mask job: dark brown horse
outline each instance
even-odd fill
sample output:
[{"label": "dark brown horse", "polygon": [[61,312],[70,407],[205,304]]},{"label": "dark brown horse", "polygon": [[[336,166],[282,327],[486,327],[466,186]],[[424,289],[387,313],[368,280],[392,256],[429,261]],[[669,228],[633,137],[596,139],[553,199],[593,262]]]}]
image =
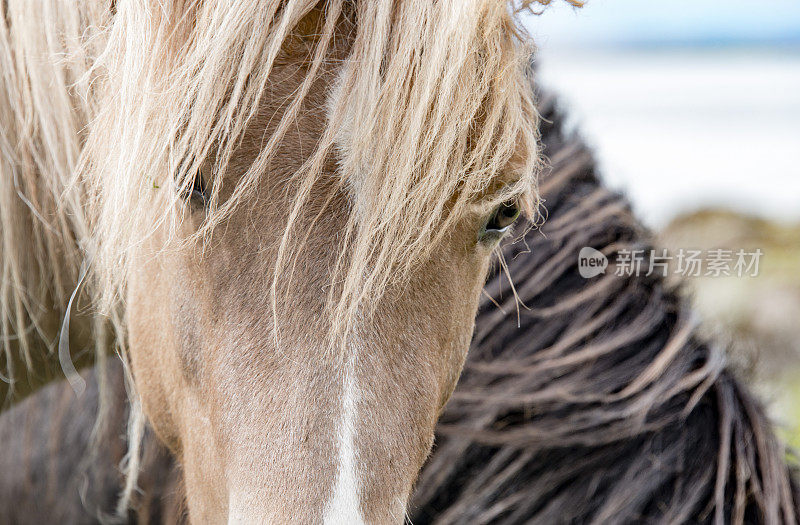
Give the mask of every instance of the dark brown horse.
[{"label": "dark brown horse", "polygon": [[[543,140],[551,166],[541,185],[550,217],[541,231],[530,231],[522,241],[507,245],[503,253],[523,305],[517,314],[511,285],[499,270],[488,282],[466,368],[457,389],[440,420],[436,446],[418,482],[409,513],[412,523],[797,523],[799,494],[783,451],[762,408],[726,364],[723,348],[696,335],[690,308],[660,277],[606,275],[587,280],[577,273],[578,251],[590,245],[612,258],[618,250],[649,247],[649,237],[631,213],[626,199],[606,189],[598,178],[592,154],[577,136],[565,135],[553,98],[544,94],[539,102]],[[98,405],[95,371],[83,372],[90,388],[78,401],[66,384],[52,385],[0,417],[0,519],[3,523],[94,522],[97,516],[113,516],[124,480],[117,468],[125,453],[126,396],[121,366],[114,364],[107,377],[115,395],[97,437],[100,447],[94,455],[89,447]],[[174,523],[182,520],[180,469],[149,432],[145,437],[136,508],[125,515],[131,522]]]}]

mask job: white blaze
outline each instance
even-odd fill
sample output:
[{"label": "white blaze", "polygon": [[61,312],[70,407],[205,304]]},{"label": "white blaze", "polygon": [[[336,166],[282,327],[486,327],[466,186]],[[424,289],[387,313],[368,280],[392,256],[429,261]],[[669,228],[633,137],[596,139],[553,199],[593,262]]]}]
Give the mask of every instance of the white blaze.
[{"label": "white blaze", "polygon": [[324,523],[332,525],[362,525],[364,521],[360,511],[359,482],[356,472],[356,457],[354,440],[357,408],[358,389],[351,359],[346,366],[344,385],[342,412],[337,433],[338,439],[338,470],[333,495],[326,508],[324,516]]}]

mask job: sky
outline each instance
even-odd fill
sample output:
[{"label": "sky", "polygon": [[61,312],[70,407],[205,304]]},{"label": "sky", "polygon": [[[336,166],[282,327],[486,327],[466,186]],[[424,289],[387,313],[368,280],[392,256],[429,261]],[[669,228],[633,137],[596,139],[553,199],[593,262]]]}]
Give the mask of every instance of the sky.
[{"label": "sky", "polygon": [[539,45],[560,47],[593,44],[620,45],[664,45],[754,43],[789,43],[800,44],[800,0],[673,0],[668,2],[649,0],[588,0],[583,8],[575,9],[557,0],[539,16],[531,18],[529,25],[537,36]]}]

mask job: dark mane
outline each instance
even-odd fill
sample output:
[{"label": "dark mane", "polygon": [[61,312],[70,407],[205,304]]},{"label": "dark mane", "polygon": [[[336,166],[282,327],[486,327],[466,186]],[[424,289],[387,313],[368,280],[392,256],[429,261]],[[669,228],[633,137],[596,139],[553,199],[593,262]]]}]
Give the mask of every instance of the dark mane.
[{"label": "dark mane", "polygon": [[551,95],[540,98],[543,142],[552,166],[541,182],[549,217],[541,231],[530,231],[521,242],[505,247],[504,254],[522,304],[518,322],[511,285],[499,270],[489,281],[487,291],[502,309],[486,298],[480,309],[472,349],[459,385],[440,422],[436,448],[420,478],[411,515],[413,523],[622,523],[639,522],[794,523],[798,515],[798,495],[781,447],[763,410],[727,367],[723,349],[697,337],[690,307],[659,277],[617,277],[611,265],[605,275],[586,280],[578,274],[578,251],[587,245],[605,253],[611,261],[620,249],[650,249],[650,236],[632,214],[627,199],[602,186],[592,154],[579,138],[562,130],[564,119]]},{"label": "dark mane", "polygon": [[[783,451],[762,408],[727,368],[723,350],[696,336],[690,307],[660,277],[617,277],[611,267],[605,276],[585,280],[577,273],[577,253],[589,245],[611,256],[620,249],[649,247],[649,236],[632,214],[625,198],[605,188],[597,176],[594,158],[578,137],[565,134],[553,97],[540,97],[543,141],[552,166],[541,182],[549,218],[542,231],[529,231],[523,240],[505,247],[504,254],[523,304],[518,321],[511,286],[499,272],[491,278],[478,316],[475,338],[462,379],[441,420],[435,449],[419,480],[409,514],[413,523],[589,523],[672,522],[796,523],[799,497]],[[0,416],[0,522],[37,523],[38,515],[84,516],[73,522],[91,522],[98,512],[111,513],[123,482],[117,467],[124,451],[125,400],[121,369],[117,363],[107,377],[116,393],[102,438],[104,453],[86,456],[97,408],[96,375],[85,371],[90,387],[80,400],[75,400],[66,384],[52,385]],[[141,522],[179,520],[181,482],[172,459],[148,433],[138,501]],[[52,500],[43,499],[50,491],[60,496]],[[42,443],[24,437],[40,435]]]}]

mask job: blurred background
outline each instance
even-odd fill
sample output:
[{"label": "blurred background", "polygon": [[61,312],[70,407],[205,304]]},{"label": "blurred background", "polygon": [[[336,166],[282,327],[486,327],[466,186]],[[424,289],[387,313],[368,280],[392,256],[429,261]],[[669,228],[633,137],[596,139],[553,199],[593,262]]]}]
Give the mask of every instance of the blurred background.
[{"label": "blurred background", "polygon": [[687,288],[704,319],[705,331],[731,345],[733,360],[752,377],[789,443],[800,448],[800,0],[673,0],[665,3],[642,0],[588,0],[581,10],[556,1],[540,15],[528,18],[528,26],[539,48],[537,59],[538,83],[559,93],[573,127],[594,147],[608,185],[627,192],[640,218],[653,229],[661,245],[671,249],[760,249],[764,252],[758,277],[690,278]]}]

